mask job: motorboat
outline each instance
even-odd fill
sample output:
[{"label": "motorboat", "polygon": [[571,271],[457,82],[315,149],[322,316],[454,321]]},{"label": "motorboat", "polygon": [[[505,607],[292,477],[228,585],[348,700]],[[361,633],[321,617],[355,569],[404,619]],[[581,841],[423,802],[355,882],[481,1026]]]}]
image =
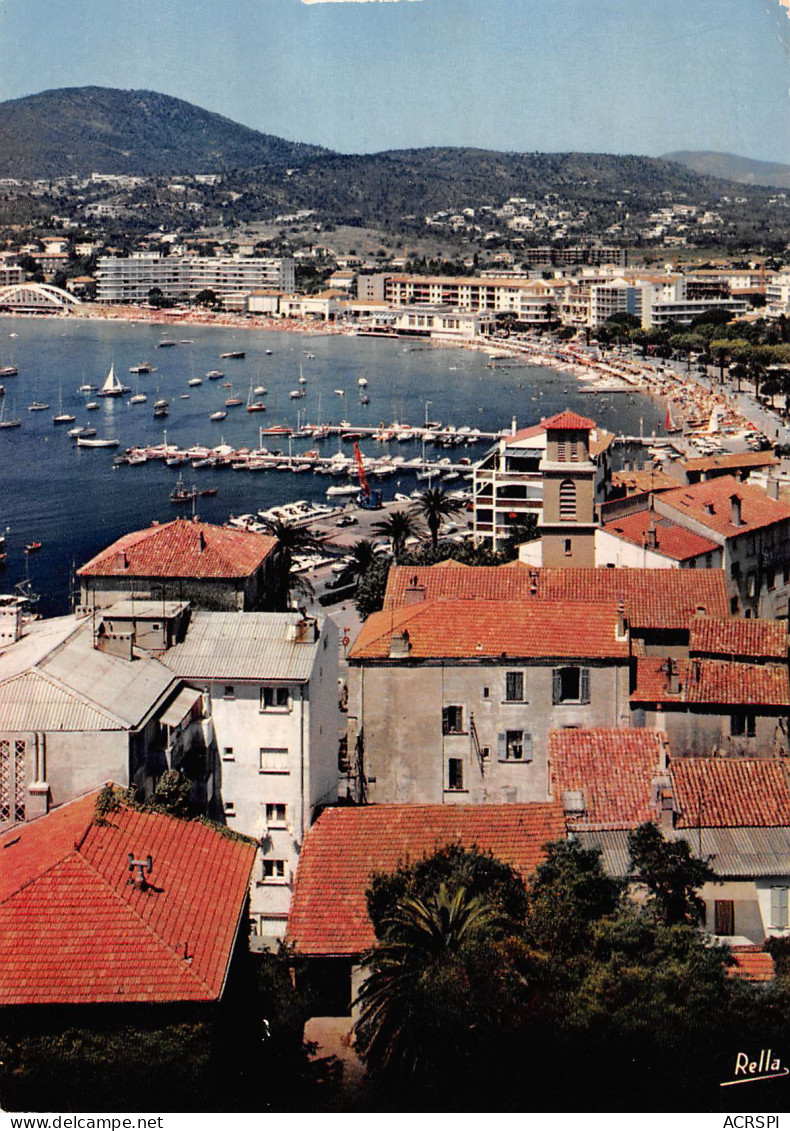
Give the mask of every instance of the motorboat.
[{"label": "motorboat", "polygon": [[238,350],[234,351],[229,351],[221,353],[220,356],[221,359],[244,359],[246,355],[245,351]]},{"label": "motorboat", "polygon": [[78,447],[97,449],[102,448],[110,448],[119,446],[120,439],[98,438],[87,438],[83,435],[78,437],[76,442]]},{"label": "motorboat", "polygon": [[202,378],[196,377],[192,377],[194,378],[189,379],[188,384],[189,386],[196,387],[202,385]]},{"label": "motorboat", "polygon": [[167,417],[169,413],[169,402],[165,399],[160,399],[155,402],[153,412],[154,418],[160,418]]},{"label": "motorboat", "polygon": [[138,393],[133,395],[130,399],[130,404],[139,404],[146,403],[148,398],[146,393]]},{"label": "motorboat", "polygon": [[98,402],[94,401],[86,403],[85,408],[88,411],[98,410],[100,406]]},{"label": "motorboat", "polygon": [[212,380],[216,380],[224,378],[225,375],[224,372],[217,370],[212,370],[206,373],[207,379]]},{"label": "motorboat", "polygon": [[222,410],[218,410],[217,412],[211,413],[209,419],[213,421],[217,421],[224,420],[227,416],[227,412]]}]

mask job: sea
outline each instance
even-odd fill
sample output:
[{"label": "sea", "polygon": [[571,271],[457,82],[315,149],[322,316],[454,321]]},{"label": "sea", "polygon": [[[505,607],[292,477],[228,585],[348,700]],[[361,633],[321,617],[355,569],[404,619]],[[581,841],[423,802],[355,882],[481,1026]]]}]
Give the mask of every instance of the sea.
[{"label": "sea", "polygon": [[[347,421],[359,428],[396,422],[418,426],[429,420],[493,433],[512,424],[524,428],[568,407],[610,430],[631,435],[661,434],[664,410],[658,400],[641,393],[584,395],[584,384],[566,372],[500,359],[492,365],[486,352],[418,341],[198,325],[161,325],[118,320],[2,317],[0,321],[0,365],[17,365],[19,375],[0,379],[6,390],[0,408],[6,419],[21,419],[21,428],[0,430],[0,530],[6,533],[7,560],[0,572],[0,594],[26,581],[40,597],[39,611],[46,616],[67,613],[75,592],[74,571],[122,534],[192,511],[169,501],[180,471],[159,461],[116,467],[114,457],[128,447],[160,444],[259,447],[259,427]],[[185,485],[217,488],[216,495],[197,499],[198,517],[212,523],[300,499],[324,501],[329,478],[308,473],[187,468],[181,469]],[[66,434],[73,425],[52,423],[60,407],[97,431],[97,438],[118,438],[119,448],[82,449]],[[102,398],[98,410],[86,411],[85,404],[97,397],[77,391],[82,384],[102,385],[111,365],[131,393],[121,398]],[[417,442],[382,444],[369,439],[359,442],[363,453],[420,456]],[[351,456],[351,444],[335,438],[292,440],[293,454],[314,447],[329,457],[341,447]],[[382,482],[385,498],[416,490],[415,476],[405,472]],[[480,443],[446,451],[427,449],[427,456],[480,459],[488,444]],[[250,388],[265,385],[267,412],[245,412]],[[231,394],[242,398],[242,406],[228,408],[224,421],[209,420]],[[169,417],[154,420],[152,403],[161,397],[169,400]],[[265,447],[289,452],[289,440],[264,436]],[[146,362],[156,371],[137,376],[128,370]],[[149,394],[146,404],[129,404],[137,391]],[[219,358],[228,351],[245,351],[244,359]],[[46,411],[28,411],[34,401],[50,405]],[[25,554],[26,543],[41,542],[39,551]],[[207,372],[220,369],[225,377],[208,381]],[[306,396],[294,400],[289,394],[302,388]],[[204,379],[199,387],[187,384],[195,377]]]}]

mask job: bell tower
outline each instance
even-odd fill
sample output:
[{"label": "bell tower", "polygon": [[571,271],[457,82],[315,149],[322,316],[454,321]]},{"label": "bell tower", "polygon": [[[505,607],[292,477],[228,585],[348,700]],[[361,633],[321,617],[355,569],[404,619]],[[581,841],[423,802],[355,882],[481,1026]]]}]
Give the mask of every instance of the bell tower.
[{"label": "bell tower", "polygon": [[595,485],[596,467],[590,456],[590,432],[596,427],[595,422],[567,410],[542,422],[547,434],[546,455],[540,464],[543,480],[543,510],[539,523],[542,546],[542,565],[552,567],[593,567],[595,563]]}]

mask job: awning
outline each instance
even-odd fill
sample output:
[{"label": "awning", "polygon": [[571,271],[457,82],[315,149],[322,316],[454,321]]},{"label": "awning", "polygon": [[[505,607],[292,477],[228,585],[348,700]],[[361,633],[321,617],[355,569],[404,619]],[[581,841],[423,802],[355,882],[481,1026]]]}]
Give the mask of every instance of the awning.
[{"label": "awning", "polygon": [[169,727],[177,727],[191,712],[197,703],[202,701],[202,694],[194,689],[186,687],[181,691],[160,717],[160,722]]}]

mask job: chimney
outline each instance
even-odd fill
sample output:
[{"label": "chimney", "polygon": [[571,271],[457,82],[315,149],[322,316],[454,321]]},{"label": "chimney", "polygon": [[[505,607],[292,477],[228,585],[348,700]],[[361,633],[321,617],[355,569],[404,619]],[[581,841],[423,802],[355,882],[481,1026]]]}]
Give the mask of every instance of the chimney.
[{"label": "chimney", "polygon": [[768,477],[766,483],[766,492],[768,497],[778,501],[779,497],[779,479],[772,477]]},{"label": "chimney", "polygon": [[664,832],[675,828],[677,812],[670,774],[656,774],[653,781],[654,801],[659,826]]},{"label": "chimney", "polygon": [[288,625],[287,632],[287,638],[290,642],[299,643],[313,643],[319,638],[319,631],[317,618],[305,615],[293,624]]},{"label": "chimney", "polygon": [[652,516],[650,525],[644,535],[644,547],[653,550],[657,549],[657,532]]},{"label": "chimney", "polygon": [[696,616],[706,616],[707,612],[706,606],[701,604],[696,605]]},{"label": "chimney", "polygon": [[198,546],[199,544],[199,552],[202,553],[206,550],[206,541],[205,536],[203,530],[200,530],[199,533]]},{"label": "chimney", "polygon": [[515,435],[517,431],[517,420],[515,415],[513,415],[511,423],[511,435]]},{"label": "chimney", "polygon": [[538,583],[539,575],[537,571],[531,568],[529,572],[530,586],[530,596],[537,596],[538,590]]},{"label": "chimney", "polygon": [[731,510],[731,525],[738,527],[744,525],[742,518],[741,507],[741,499],[736,493],[730,496],[732,512]]},{"label": "chimney", "polygon": [[627,639],[629,627],[628,620],[626,616],[624,601],[618,601],[617,614],[616,638],[620,640]]},{"label": "chimney", "polygon": [[390,658],[408,658],[411,648],[410,640],[408,630],[404,629],[405,630],[393,632],[390,643]]},{"label": "chimney", "polygon": [[146,873],[150,875],[152,868],[152,857],[150,854],[145,858],[135,858],[134,853],[128,853],[128,869],[131,874],[128,882],[134,885],[137,890],[142,891],[147,891],[149,886],[145,877]]},{"label": "chimney", "polygon": [[710,515],[715,515],[715,509],[714,505],[712,501],[706,501],[704,505],[705,512]]},{"label": "chimney", "polygon": [[661,671],[667,676],[667,694],[676,695],[680,695],[680,682],[677,662],[673,658],[668,658],[661,667]]},{"label": "chimney", "polygon": [[407,606],[416,604],[424,601],[426,593],[425,586],[419,583],[417,574],[408,581],[404,596],[404,602]]}]

